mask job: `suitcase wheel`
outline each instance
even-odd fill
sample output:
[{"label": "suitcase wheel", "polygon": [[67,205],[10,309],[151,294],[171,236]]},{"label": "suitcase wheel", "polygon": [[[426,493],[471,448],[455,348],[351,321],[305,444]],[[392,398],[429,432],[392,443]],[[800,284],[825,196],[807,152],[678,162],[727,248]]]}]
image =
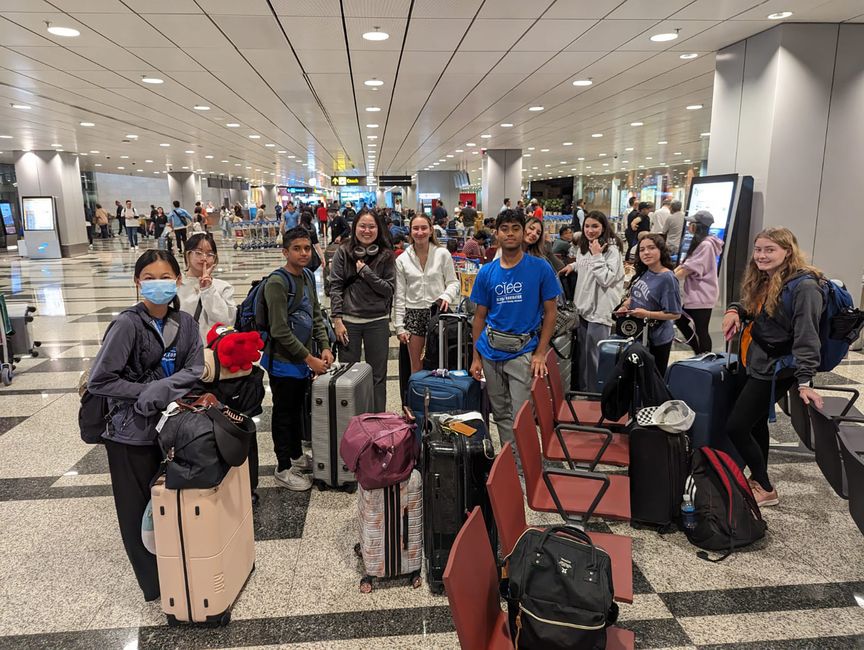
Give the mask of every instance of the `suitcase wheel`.
[{"label": "suitcase wheel", "polygon": [[226,611],[219,617],[217,622],[217,626],[221,627],[225,627],[230,623],[231,619],[231,611]]},{"label": "suitcase wheel", "polygon": [[355,494],[357,490],[357,483],[350,483],[345,485],[345,489],[344,491],[348,494]]},{"label": "suitcase wheel", "polygon": [[168,626],[173,627],[179,626],[179,622],[175,616],[171,614],[167,614],[166,617],[167,622]]},{"label": "suitcase wheel", "polygon": [[362,559],[361,545],[362,544],[359,543],[355,544],[354,549],[353,549],[355,554],[358,558]]},{"label": "suitcase wheel", "polygon": [[360,582],[360,592],[366,594],[371,593],[373,589],[373,578],[369,576],[364,576]]},{"label": "suitcase wheel", "polygon": [[419,588],[422,584],[422,580],[421,576],[420,571],[414,571],[409,577],[408,583],[411,587],[415,589]]},{"label": "suitcase wheel", "polygon": [[327,490],[327,485],[322,481],[317,481],[317,487],[320,493]]},{"label": "suitcase wheel", "polygon": [[443,583],[439,584],[430,584],[430,592],[434,595],[439,595],[439,596],[444,594],[444,587]]}]

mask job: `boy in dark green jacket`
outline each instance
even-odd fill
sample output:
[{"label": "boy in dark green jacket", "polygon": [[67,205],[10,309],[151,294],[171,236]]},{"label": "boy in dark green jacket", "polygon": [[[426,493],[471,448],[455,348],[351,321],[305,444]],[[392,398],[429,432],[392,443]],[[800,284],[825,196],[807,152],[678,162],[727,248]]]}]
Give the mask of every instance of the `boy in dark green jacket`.
[{"label": "boy in dark green jacket", "polygon": [[314,276],[305,268],[311,259],[312,247],[309,232],[298,226],[284,233],[282,253],[286,262],[267,282],[264,288],[264,296],[269,320],[269,339],[260,365],[268,371],[273,402],[272,419],[272,435],[278,463],[275,473],[276,481],[290,490],[301,491],[310,489],[312,484],[307,472],[312,469],[312,458],[302,452],[303,418],[307,417],[304,399],[310,380],[328,370],[334,360],[315,287]]}]

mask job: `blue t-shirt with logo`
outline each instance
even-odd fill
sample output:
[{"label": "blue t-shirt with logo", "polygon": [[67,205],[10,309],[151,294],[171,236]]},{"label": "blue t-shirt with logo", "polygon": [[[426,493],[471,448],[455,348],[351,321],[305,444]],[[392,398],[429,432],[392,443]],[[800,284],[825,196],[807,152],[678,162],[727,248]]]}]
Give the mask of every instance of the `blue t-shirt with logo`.
[{"label": "blue t-shirt with logo", "polygon": [[[652,311],[661,311],[672,314],[682,314],[682,305],[679,290],[679,283],[673,272],[655,273],[647,269],[633,284],[630,291],[630,309],[642,308]],[[674,337],[674,331],[673,320],[663,320],[655,323],[649,330],[649,341],[655,345],[664,345],[670,343]]]},{"label": "blue t-shirt with logo", "polygon": [[533,351],[537,348],[544,309],[543,302],[557,298],[561,291],[561,286],[553,269],[546,260],[525,254],[516,266],[506,269],[501,267],[500,260],[482,266],[475,280],[470,300],[487,308],[486,325],[492,329],[515,334],[534,334],[528,343],[519,352],[508,352],[492,349],[485,329],[477,342],[477,348],[482,357],[494,361],[505,361]]}]

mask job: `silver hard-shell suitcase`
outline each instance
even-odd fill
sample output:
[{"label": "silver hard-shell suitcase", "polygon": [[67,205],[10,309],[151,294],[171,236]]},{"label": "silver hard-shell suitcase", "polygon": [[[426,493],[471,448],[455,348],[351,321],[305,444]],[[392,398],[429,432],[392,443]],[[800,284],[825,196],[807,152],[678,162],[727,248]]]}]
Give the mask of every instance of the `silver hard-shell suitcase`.
[{"label": "silver hard-shell suitcase", "polygon": [[372,367],[365,363],[349,363],[335,365],[331,370],[312,381],[311,410],[311,437],[313,464],[313,478],[320,488],[349,486],[353,488],[356,484],[355,475],[346,467],[339,454],[341,440],[350,420],[353,416],[374,411]]},{"label": "silver hard-shell suitcase", "polygon": [[365,572],[360,585],[361,593],[371,592],[374,578],[391,578],[405,575],[411,586],[417,588],[421,583],[421,571],[423,560],[423,502],[422,479],[419,471],[414,469],[408,479],[398,484],[378,489],[368,490],[358,487],[358,513],[360,525],[360,543],[355,546],[355,552],[363,561]]}]

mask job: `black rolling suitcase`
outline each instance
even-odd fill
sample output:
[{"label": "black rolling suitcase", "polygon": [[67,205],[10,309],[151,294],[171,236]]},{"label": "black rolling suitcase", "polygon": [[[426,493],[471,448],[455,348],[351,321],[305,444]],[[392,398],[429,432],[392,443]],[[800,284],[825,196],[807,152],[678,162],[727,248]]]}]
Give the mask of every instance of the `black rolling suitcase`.
[{"label": "black rolling suitcase", "polygon": [[495,453],[482,418],[466,418],[449,414],[432,414],[428,417],[429,431],[424,435],[422,461],[424,493],[424,547],[427,581],[432,592],[438,594],[444,592],[443,575],[452,545],[468,514],[475,506],[480,505],[488,527],[492,548],[497,550],[497,533],[486,488],[486,482],[494,460]]},{"label": "black rolling suitcase", "polygon": [[407,345],[399,342],[398,371],[400,396],[403,406],[407,404],[407,393],[408,383],[411,373],[411,365],[410,356]]},{"label": "black rolling suitcase", "polygon": [[472,327],[468,314],[461,312],[448,312],[440,313],[434,310],[428,326],[426,349],[422,367],[426,370],[434,370],[440,368],[445,368],[453,370],[470,367],[473,350]]},{"label": "black rolling suitcase", "polygon": [[680,509],[684,492],[684,485],[690,470],[690,443],[686,433],[673,434],[656,427],[642,427],[635,424],[629,430],[630,452],[630,462],[628,470],[630,483],[631,526],[643,525],[660,528],[660,532],[669,532],[675,529],[680,518]]}]

